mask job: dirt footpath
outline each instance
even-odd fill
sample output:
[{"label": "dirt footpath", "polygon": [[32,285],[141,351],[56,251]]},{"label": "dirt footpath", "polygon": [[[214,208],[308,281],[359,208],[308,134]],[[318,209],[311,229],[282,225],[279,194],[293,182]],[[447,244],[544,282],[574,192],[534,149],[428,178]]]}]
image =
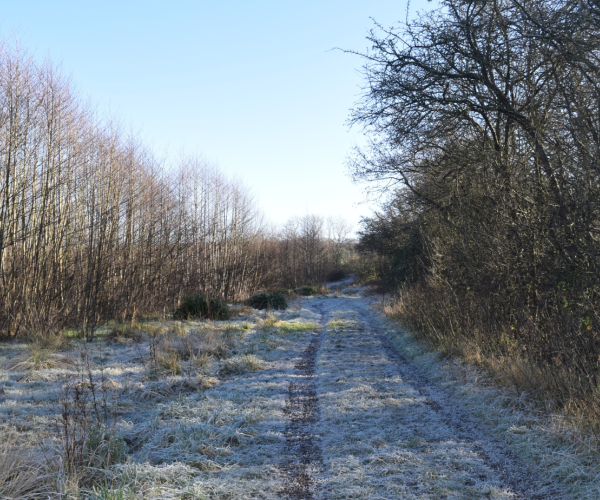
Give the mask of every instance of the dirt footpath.
[{"label": "dirt footpath", "polygon": [[421,372],[399,353],[377,324],[377,320],[368,307],[367,298],[329,298],[308,299],[304,305],[321,316],[321,330],[313,334],[307,347],[295,366],[294,382],[290,383],[284,414],[287,418],[285,451],[280,470],[284,477],[284,497],[292,499],[431,499],[502,498],[553,499],[562,497],[552,484],[544,483],[487,430],[483,425],[461,408],[461,404],[441,388],[429,382]]}]

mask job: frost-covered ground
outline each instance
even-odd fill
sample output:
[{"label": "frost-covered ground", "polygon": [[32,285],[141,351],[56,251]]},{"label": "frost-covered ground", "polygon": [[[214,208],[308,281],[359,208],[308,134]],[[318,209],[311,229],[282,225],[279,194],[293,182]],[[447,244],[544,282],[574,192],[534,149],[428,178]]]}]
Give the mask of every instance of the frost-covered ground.
[{"label": "frost-covered ground", "polygon": [[[74,413],[74,390],[66,394],[65,388],[82,387],[87,390],[89,421],[95,422],[88,382],[91,371],[101,420],[104,416],[104,398],[116,434],[126,444],[126,457],[94,476],[96,484],[109,484],[106,489],[66,479],[65,467],[50,467],[45,491],[56,498],[65,492],[67,498],[89,497],[104,498],[278,498],[282,490],[282,475],[279,469],[286,421],[283,411],[294,363],[317,327],[320,316],[305,308],[267,314],[253,310],[229,322],[190,322],[142,325],[141,330],[111,337],[113,342],[98,340],[86,349],[78,342],[55,348],[24,344],[3,344],[0,348],[0,445],[8,442],[13,449],[29,448],[38,459],[64,454],[64,404]],[[5,498],[10,490],[0,471],[0,498]],[[37,367],[30,366],[40,357]]]},{"label": "frost-covered ground", "polygon": [[498,387],[490,374],[459,359],[441,356],[398,326],[381,321],[380,325],[405,361],[406,371],[416,370],[441,397],[449,399],[450,408],[458,405],[461,411],[455,415],[464,415],[475,420],[480,440],[484,441],[487,435],[505,444],[505,448],[519,457],[524,465],[522,474],[536,476],[540,498],[589,499],[600,499],[600,451],[598,447],[598,437],[586,431],[588,427],[569,415],[549,411],[526,393],[516,393],[512,389]]},{"label": "frost-covered ground", "polygon": [[[0,498],[10,498],[11,474],[2,474],[3,450],[30,449],[27,460],[43,461],[38,498],[171,499],[335,499],[600,498],[597,481],[600,465],[592,450],[585,456],[574,434],[559,434],[556,423],[541,422],[499,389],[477,382],[486,378],[455,363],[441,360],[392,324],[387,324],[371,307],[376,299],[360,297],[361,288],[343,282],[334,295],[304,299],[285,312],[266,313],[248,309],[229,322],[158,322],[101,338],[86,348],[76,340],[67,345],[0,344]],[[75,387],[89,395],[91,372],[99,410],[124,448],[122,457],[72,478],[64,463],[64,414],[76,415]],[[96,418],[90,398],[87,407],[89,421]]]},{"label": "frost-covered ground", "polygon": [[510,498],[514,496],[498,479],[495,474],[476,451],[472,443],[462,441],[415,389],[404,381],[395,364],[388,356],[379,338],[355,311],[353,302],[340,300],[339,309],[330,311],[330,333],[324,343],[319,362],[319,392],[322,411],[322,433],[326,472],[323,476],[323,489],[331,499],[354,498],[374,499],[397,498]]},{"label": "frost-covered ground", "polygon": [[[380,329],[375,325],[361,299],[339,299],[327,302],[324,308],[328,323],[318,363],[318,390],[321,409],[321,433],[325,472],[319,478],[319,497],[335,499],[350,498],[378,499],[397,498],[514,498],[524,490],[533,494],[529,486],[495,470],[498,464],[490,455],[498,450],[481,442],[481,435],[474,435],[456,427],[439,408],[439,403],[421,392],[422,383],[399,368],[398,360],[391,356]],[[502,457],[505,467],[508,458]],[[515,463],[512,472],[518,473]]]}]

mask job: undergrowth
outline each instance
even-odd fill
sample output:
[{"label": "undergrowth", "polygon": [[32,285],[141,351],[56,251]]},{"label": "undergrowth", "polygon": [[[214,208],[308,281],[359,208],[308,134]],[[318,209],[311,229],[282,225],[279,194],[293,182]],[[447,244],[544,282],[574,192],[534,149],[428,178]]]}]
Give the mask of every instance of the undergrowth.
[{"label": "undergrowth", "polygon": [[315,286],[313,286],[305,285],[300,287],[300,293],[304,296],[311,296],[318,295],[323,292],[322,291],[321,289]]},{"label": "undergrowth", "polygon": [[256,309],[261,310],[269,309],[272,310],[285,310],[288,306],[285,293],[276,292],[260,292],[250,297],[246,302],[250,306]]},{"label": "undergrowth", "polygon": [[201,294],[186,297],[173,314],[173,319],[183,319],[204,318],[216,320],[226,320],[231,317],[231,313],[225,303],[219,299],[207,297],[206,295]]},{"label": "undergrowth", "polygon": [[[396,298],[385,304],[383,312],[399,321],[419,338],[425,341],[443,356],[458,356],[467,362],[485,368],[500,386],[508,387],[518,396],[537,401],[543,410],[558,411],[577,419],[582,427],[600,437],[600,395],[596,380],[598,373],[596,364],[591,367],[584,345],[573,340],[569,332],[581,328],[592,329],[593,321],[588,327],[584,321],[569,315],[567,311],[560,314],[523,318],[493,315],[494,305],[487,302],[484,298],[469,294],[458,297],[445,287],[419,284],[402,289]],[[540,355],[539,345],[534,347],[535,342],[547,344],[546,355]]]}]

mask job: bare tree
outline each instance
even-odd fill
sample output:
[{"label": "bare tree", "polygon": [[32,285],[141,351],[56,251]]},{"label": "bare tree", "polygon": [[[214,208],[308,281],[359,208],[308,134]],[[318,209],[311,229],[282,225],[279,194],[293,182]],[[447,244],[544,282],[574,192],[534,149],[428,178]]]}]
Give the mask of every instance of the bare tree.
[{"label": "bare tree", "polygon": [[[427,266],[427,281],[439,296],[452,297],[454,309],[446,306],[447,317],[460,324],[485,318],[489,346],[511,338],[537,367],[563,363],[576,376],[583,391],[590,391],[598,384],[598,301],[600,213],[600,123],[596,114],[600,106],[599,30],[596,1],[445,0],[440,8],[396,28],[371,33],[372,51],[364,55],[365,93],[353,112],[352,123],[363,125],[372,138],[370,147],[356,152],[350,163],[356,179],[374,181],[390,193],[396,209],[381,214],[385,224],[375,218],[365,221],[363,246],[398,244],[393,260],[399,270],[415,255]],[[465,334],[478,339],[479,332],[465,326]],[[389,228],[397,230],[396,238],[384,238]],[[399,228],[405,229],[415,237],[403,237]]]},{"label": "bare tree", "polygon": [[7,336],[34,329],[45,332],[76,324],[91,339],[98,323],[109,318],[134,319],[140,313],[174,308],[185,294],[202,292],[225,299],[242,297],[257,287],[264,271],[263,220],[246,188],[227,179],[212,166],[197,158],[180,158],[173,166],[160,161],[132,135],[124,135],[116,121],[102,120],[73,93],[69,82],[49,61],[39,65],[20,51],[0,48],[0,331]]}]

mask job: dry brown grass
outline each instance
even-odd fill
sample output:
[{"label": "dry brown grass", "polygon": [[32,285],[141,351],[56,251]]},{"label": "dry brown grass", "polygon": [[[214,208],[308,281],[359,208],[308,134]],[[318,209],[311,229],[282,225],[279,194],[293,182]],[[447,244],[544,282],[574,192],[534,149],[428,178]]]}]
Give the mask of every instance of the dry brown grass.
[{"label": "dry brown grass", "polygon": [[238,356],[224,360],[220,372],[225,375],[234,374],[241,374],[261,370],[267,367],[265,363],[254,355],[250,354]]},{"label": "dry brown grass", "polygon": [[46,462],[43,456],[34,454],[21,448],[12,442],[7,442],[0,445],[0,499],[36,499],[49,498],[48,492],[52,491],[51,482],[51,476],[46,466]]},{"label": "dry brown grass", "polygon": [[231,313],[232,317],[244,317],[249,315],[252,314],[252,308],[246,305],[242,304],[231,307]]},{"label": "dry brown grass", "polygon": [[16,356],[13,358],[4,362],[3,367],[8,370],[15,371],[32,371],[46,369],[55,369],[68,368],[74,365],[74,360],[63,354],[57,353],[53,347],[34,342],[28,345],[25,352]]},{"label": "dry brown grass", "polygon": [[[295,333],[315,326],[304,321],[309,311],[301,311],[287,322],[284,312],[276,316],[277,327],[267,330],[258,329],[259,315],[255,312],[245,321],[168,321],[118,325],[107,335],[99,334],[93,342],[84,343],[81,339],[72,340],[67,351],[35,343],[8,342],[0,346],[0,354],[8,360],[0,366],[0,442],[10,434],[15,440],[11,449],[27,450],[14,455],[1,449],[0,472],[5,474],[0,485],[0,498],[44,498],[69,500],[122,498],[103,494],[103,484],[114,484],[115,492],[126,483],[123,498],[181,498],[184,493],[164,496],[164,490],[175,491],[181,483],[180,475],[190,470],[215,470],[230,466],[228,457],[240,442],[252,438],[247,428],[262,412],[262,395],[268,393],[263,384],[253,387],[248,374],[272,366],[265,358],[283,356],[287,347],[299,341],[300,335],[288,335],[290,327]],[[197,423],[181,425],[180,412],[203,413]],[[257,399],[250,410],[238,406],[238,397]],[[147,492],[148,479],[139,475],[139,470],[150,471],[155,490]],[[219,443],[212,455],[205,436],[218,437]],[[72,365],[49,365],[64,358],[73,359]],[[35,363],[32,358],[32,349],[42,352]],[[8,457],[26,465],[9,465]],[[41,367],[39,373],[31,374],[31,366]],[[132,484],[141,491],[134,494],[128,489]],[[32,486],[31,495],[11,492],[24,491]],[[230,394],[239,390],[239,395],[229,402]],[[8,469],[28,472],[10,475]],[[168,478],[168,486],[163,485],[163,475]],[[208,434],[203,430],[206,425],[212,426]],[[165,470],[162,463],[171,464]]]},{"label": "dry brown grass", "polygon": [[441,288],[415,286],[401,291],[400,295],[380,305],[386,315],[397,320],[439,352],[441,356],[457,356],[469,363],[487,370],[498,385],[511,388],[517,396],[537,400],[541,409],[563,412],[577,419],[587,430],[600,435],[600,394],[596,385],[584,374],[594,369],[582,362],[586,357],[584,352],[577,361],[577,350],[582,348],[575,345],[569,353],[562,352],[558,343],[554,348],[558,354],[545,359],[536,354],[536,346],[530,346],[536,339],[561,338],[559,330],[565,326],[558,321],[554,326],[550,321],[543,324],[527,321],[515,327],[509,320],[492,322],[479,303],[466,301],[457,302],[456,298]]}]

